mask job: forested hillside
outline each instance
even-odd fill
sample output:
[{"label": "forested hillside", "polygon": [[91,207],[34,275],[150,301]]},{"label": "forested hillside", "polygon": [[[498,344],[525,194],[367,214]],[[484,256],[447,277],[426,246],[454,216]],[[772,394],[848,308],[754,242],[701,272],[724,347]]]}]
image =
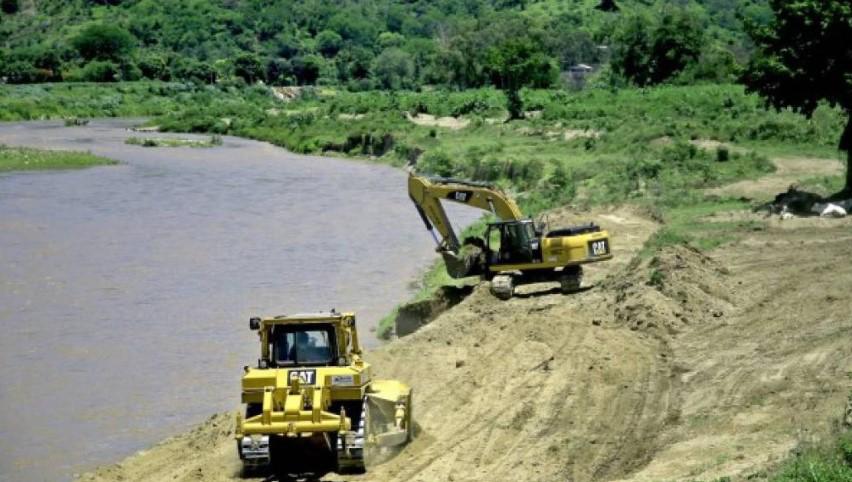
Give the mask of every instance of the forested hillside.
[{"label": "forested hillside", "polygon": [[[345,1],[293,0],[2,0],[0,20],[0,75],[7,83],[30,83],[51,81],[182,80],[210,83],[239,79],[251,83],[258,81],[279,85],[340,85],[354,90],[416,88],[423,85],[463,88],[493,85],[503,89],[516,82],[539,88],[557,83],[558,73],[577,63],[605,64],[612,58],[616,73],[634,77],[637,83],[655,82],[679,76],[681,83],[699,79],[728,80],[746,59],[751,48],[743,32],[743,21],[766,22],[770,15],[765,0],[738,1],[730,0],[622,0],[617,2],[592,0],[434,0],[349,0]],[[657,72],[634,72],[636,64],[646,61],[656,48],[675,53],[669,65],[660,65]],[[512,58],[525,58],[530,76],[513,78],[505,63]]]}]

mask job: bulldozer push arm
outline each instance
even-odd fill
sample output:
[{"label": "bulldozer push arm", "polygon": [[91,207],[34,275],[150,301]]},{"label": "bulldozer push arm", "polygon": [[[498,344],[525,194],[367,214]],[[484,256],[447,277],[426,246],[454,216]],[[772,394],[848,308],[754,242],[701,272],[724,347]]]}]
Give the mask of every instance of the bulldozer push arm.
[{"label": "bulldozer push arm", "polygon": [[472,274],[468,261],[459,255],[462,246],[440,201],[446,200],[489,211],[501,220],[519,220],[524,217],[515,202],[497,188],[491,185],[448,178],[426,177],[410,174],[408,181],[409,195],[426,227],[438,245],[438,250],[444,258],[450,275],[457,278],[468,276]]}]

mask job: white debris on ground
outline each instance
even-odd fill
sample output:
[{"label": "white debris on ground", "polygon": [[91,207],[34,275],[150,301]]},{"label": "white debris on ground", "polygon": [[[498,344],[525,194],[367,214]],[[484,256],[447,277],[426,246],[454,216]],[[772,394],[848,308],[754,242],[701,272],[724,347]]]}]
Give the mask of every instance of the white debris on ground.
[{"label": "white debris on ground", "polygon": [[852,207],[852,200],[845,200],[845,201],[822,203],[815,203],[812,208],[812,213],[818,214],[822,217],[845,217],[847,214],[850,207]]},{"label": "white debris on ground", "polygon": [[274,97],[283,102],[289,102],[297,98],[301,93],[302,87],[294,86],[283,86],[279,87],[271,87],[271,90]]}]

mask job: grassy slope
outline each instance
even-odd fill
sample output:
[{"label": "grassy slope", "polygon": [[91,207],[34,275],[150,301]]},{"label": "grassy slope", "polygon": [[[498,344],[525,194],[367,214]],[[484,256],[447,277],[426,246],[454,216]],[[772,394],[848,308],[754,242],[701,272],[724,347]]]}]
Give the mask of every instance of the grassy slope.
[{"label": "grassy slope", "polygon": [[0,145],[0,172],[41,170],[72,169],[88,167],[98,165],[106,165],[115,164],[115,161],[83,152],[53,151],[25,148],[14,148]]}]

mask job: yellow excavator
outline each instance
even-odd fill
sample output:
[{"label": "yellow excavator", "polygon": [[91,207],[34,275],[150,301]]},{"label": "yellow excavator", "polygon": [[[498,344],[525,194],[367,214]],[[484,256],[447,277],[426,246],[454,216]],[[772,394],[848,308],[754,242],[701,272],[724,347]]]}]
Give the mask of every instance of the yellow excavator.
[{"label": "yellow excavator", "polygon": [[407,443],[413,436],[411,408],[412,392],[410,387],[399,381],[373,379],[371,366],[363,359],[357,332],[354,313],[339,313],[334,310],[327,312],[250,319],[250,328],[258,332],[261,344],[261,356],[256,367],[246,367],[242,382],[242,401],[245,405],[245,416],[237,414],[235,435],[238,453],[247,472],[262,467],[279,467],[308,460],[316,463],[303,469],[315,473],[318,466],[339,472],[359,473],[365,471],[365,450],[374,448],[381,452]]},{"label": "yellow excavator", "polygon": [[[593,223],[551,230],[523,216],[515,202],[494,185],[449,178],[425,177],[410,173],[408,181],[409,195],[428,230],[437,244],[437,250],[445,260],[448,274],[454,278],[478,275],[491,282],[491,293],[502,300],[512,298],[516,285],[536,282],[559,281],[563,294],[580,290],[583,264],[612,259],[609,234]],[[489,211],[499,220],[489,223],[482,238],[471,237],[460,242],[452,227],[442,204],[445,200]]]}]

